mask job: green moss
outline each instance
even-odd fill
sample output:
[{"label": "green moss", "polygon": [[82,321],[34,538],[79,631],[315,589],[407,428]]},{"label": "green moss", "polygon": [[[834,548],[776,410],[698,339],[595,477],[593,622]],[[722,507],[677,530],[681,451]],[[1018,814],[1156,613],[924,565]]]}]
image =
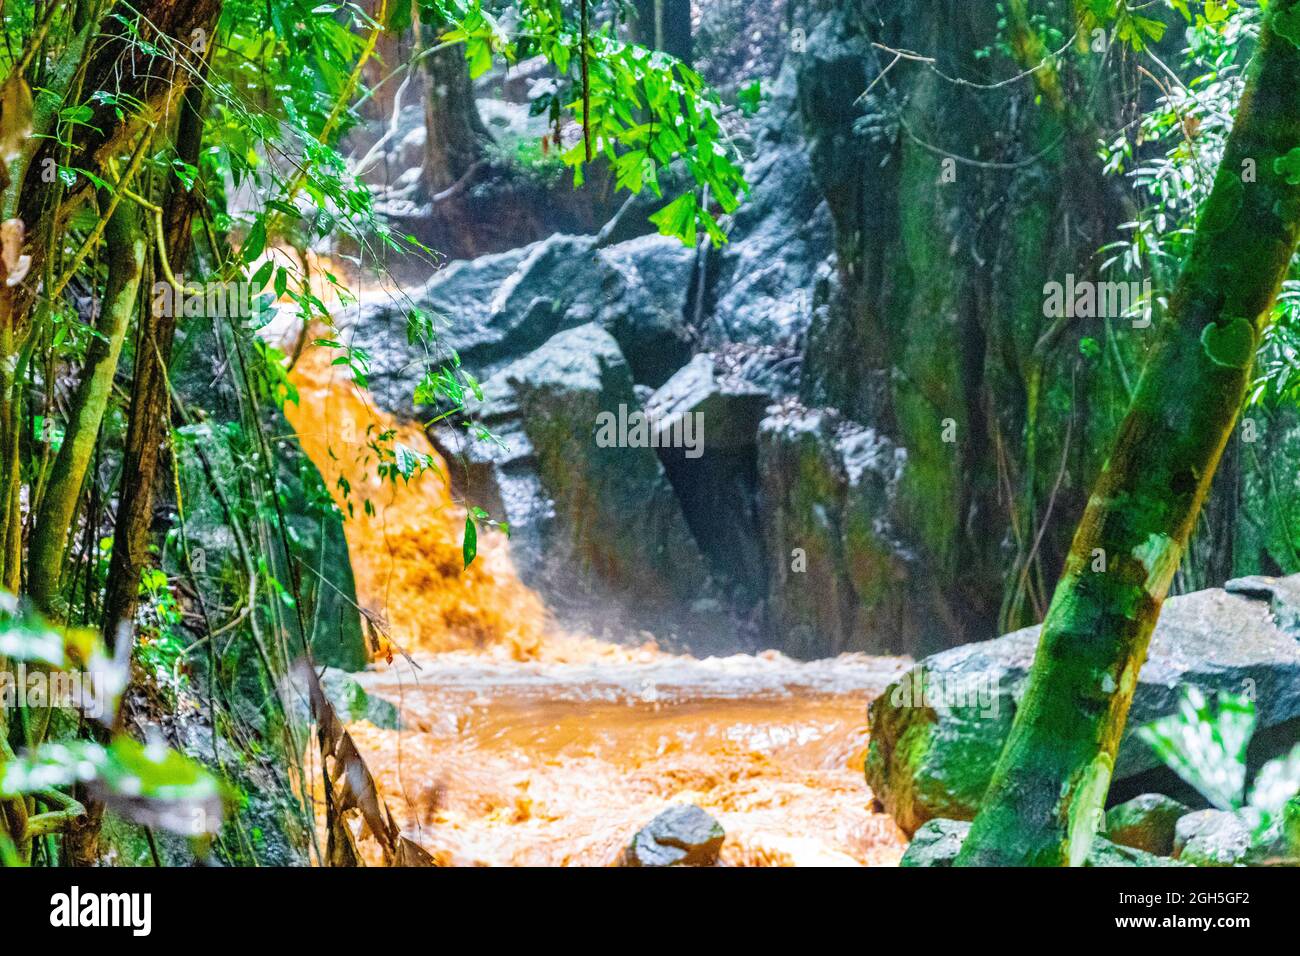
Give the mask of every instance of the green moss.
[{"label": "green moss", "polygon": [[1274,160],[1274,170],[1278,175],[1282,176],[1289,185],[1300,185],[1300,147],[1292,149],[1284,155]]},{"label": "green moss", "polygon": [[1229,169],[1225,163],[1218,176],[1211,194],[1203,211],[1199,228],[1205,232],[1211,234],[1222,232],[1232,225],[1239,215],[1243,199],[1244,187],[1237,173]]}]

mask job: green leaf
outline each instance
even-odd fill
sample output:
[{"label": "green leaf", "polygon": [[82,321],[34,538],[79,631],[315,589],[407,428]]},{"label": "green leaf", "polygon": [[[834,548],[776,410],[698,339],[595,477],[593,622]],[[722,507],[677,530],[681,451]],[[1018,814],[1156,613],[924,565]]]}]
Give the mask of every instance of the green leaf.
[{"label": "green leaf", "polygon": [[0,784],[0,796],[10,797],[81,783],[115,811],[143,825],[162,828],[186,836],[198,836],[218,831],[227,794],[221,783],[200,764],[157,742],[146,745],[120,734],[106,747],[92,741],[82,740],[44,744],[34,752],[4,763]]},{"label": "green leaf", "polygon": [[1207,356],[1216,364],[1224,367],[1242,369],[1249,367],[1256,350],[1253,325],[1245,318],[1236,318],[1224,325],[1209,323],[1203,330],[1201,337],[1202,346]]},{"label": "green leaf", "polygon": [[85,104],[65,108],[59,111],[59,118],[63,121],[72,124],[83,125],[94,116],[93,109]]},{"label": "green leaf", "polygon": [[656,225],[660,234],[679,238],[686,246],[693,246],[695,242],[697,199],[692,191],[680,196],[657,212],[647,218]]},{"label": "green leaf", "polygon": [[1158,20],[1141,17],[1134,17],[1137,27],[1152,40],[1159,42],[1163,36],[1167,28],[1166,24]]},{"label": "green leaf", "polygon": [[1254,731],[1256,718],[1254,703],[1247,697],[1222,693],[1218,696],[1217,709],[1211,707],[1202,691],[1194,686],[1187,686],[1176,713],[1157,720],[1138,730],[1138,736],[1150,745],[1160,759],[1218,809],[1233,810],[1241,807],[1246,775],[1246,750]]},{"label": "green leaf", "polygon": [[101,189],[111,193],[114,189],[113,185],[104,180],[89,170],[78,168],[74,168],[74,172],[86,177],[97,189]]},{"label": "green leaf", "polygon": [[466,44],[466,55],[469,65],[471,79],[476,79],[490,69],[492,65],[492,51],[489,43],[484,39],[471,37]]},{"label": "green leaf", "polygon": [[1286,183],[1290,185],[1300,185],[1300,146],[1292,149],[1286,154],[1274,160],[1274,172],[1284,177]]},{"label": "green leaf", "polygon": [[265,247],[266,239],[266,227],[264,219],[258,218],[250,230],[241,248],[241,257],[244,264],[249,264],[261,255]]},{"label": "green leaf", "polygon": [[394,449],[395,466],[403,478],[409,480],[420,465],[421,456],[408,446],[400,442],[395,442]]},{"label": "green leaf", "polygon": [[268,258],[252,277],[251,282],[255,290],[259,292],[264,288],[270,280],[275,268],[275,264],[273,260]]},{"label": "green leaf", "polygon": [[475,558],[477,551],[477,531],[472,517],[467,515],[464,532],[462,549],[464,568],[468,568]]}]

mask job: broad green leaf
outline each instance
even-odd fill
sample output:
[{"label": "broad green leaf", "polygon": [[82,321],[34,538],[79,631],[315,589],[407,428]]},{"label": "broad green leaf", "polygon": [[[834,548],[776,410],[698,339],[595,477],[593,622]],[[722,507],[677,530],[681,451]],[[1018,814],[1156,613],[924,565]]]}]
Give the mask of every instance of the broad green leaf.
[{"label": "broad green leaf", "polygon": [[158,827],[189,837],[217,832],[227,794],[221,783],[201,765],[160,743],[143,744],[125,735],[117,735],[107,747],[85,740],[43,744],[32,755],[22,755],[4,764],[0,782],[0,796],[10,797],[80,783],[120,814],[144,825]]},{"label": "broad green leaf", "polygon": [[464,567],[468,568],[475,558],[477,551],[477,534],[473,518],[467,514],[462,548]]},{"label": "broad green leaf", "polygon": [[1300,744],[1296,744],[1288,754],[1269,761],[1262,766],[1256,774],[1247,804],[1268,814],[1279,814],[1287,802],[1300,792]]},{"label": "broad green leaf", "polygon": [[241,249],[241,257],[244,264],[249,264],[261,255],[265,247],[266,239],[266,224],[264,219],[259,218],[250,229]]},{"label": "broad green leaf", "polygon": [[686,246],[693,246],[695,242],[697,200],[693,192],[683,194],[655,213],[648,217],[649,221],[656,225],[660,234],[679,238]]},{"label": "broad green leaf", "polygon": [[422,456],[406,445],[397,441],[394,446],[395,463],[397,470],[404,479],[409,479],[420,466]]},{"label": "broad green leaf", "polygon": [[1246,749],[1255,728],[1255,705],[1248,697],[1225,694],[1218,695],[1217,708],[1211,707],[1202,691],[1193,685],[1185,689],[1176,713],[1157,720],[1138,730],[1138,736],[1150,745],[1160,759],[1213,805],[1223,811],[1241,808],[1246,776]]},{"label": "broad green leaf", "polygon": [[1253,327],[1249,320],[1242,318],[1236,318],[1223,325],[1212,323],[1206,325],[1202,332],[1201,339],[1205,353],[1215,364],[1230,368],[1246,368],[1250,365],[1255,353],[1255,340]]}]

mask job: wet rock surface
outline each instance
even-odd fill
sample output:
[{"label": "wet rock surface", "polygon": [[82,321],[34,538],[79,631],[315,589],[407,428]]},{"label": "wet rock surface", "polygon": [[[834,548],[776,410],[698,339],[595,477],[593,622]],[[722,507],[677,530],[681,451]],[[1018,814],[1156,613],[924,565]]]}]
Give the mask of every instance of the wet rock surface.
[{"label": "wet rock surface", "polygon": [[1252,846],[1252,829],[1247,820],[1240,815],[1220,810],[1202,810],[1184,816],[1177,822],[1174,843],[1174,855],[1183,862],[1199,866],[1231,866],[1244,862]]},{"label": "wet rock surface", "polygon": [[636,834],[623,856],[623,865],[631,867],[710,866],[716,864],[725,836],[723,828],[714,818],[701,808],[691,805],[683,805],[670,808],[657,816],[644,828]]},{"label": "wet rock surface", "polygon": [[[872,740],[866,763],[867,780],[875,793],[905,831],[914,832],[930,817],[972,819],[1006,739],[1037,643],[1037,626],[982,643],[956,648],[927,658],[871,704]],[[1295,736],[1285,731],[1270,737],[1270,730],[1287,728],[1300,714],[1300,642],[1277,625],[1278,615],[1270,604],[1215,588],[1168,599],[1157,625],[1135,695],[1114,771],[1112,795],[1122,791],[1124,781],[1158,765],[1156,755],[1134,735],[1137,728],[1176,709],[1182,685],[1192,684],[1208,692],[1223,690],[1239,693],[1248,685],[1257,691],[1259,742],[1289,749]]]},{"label": "wet rock surface", "polygon": [[912,653],[929,649],[925,642],[940,631],[922,625],[929,619],[910,553],[894,534],[890,519],[897,483],[907,455],[878,433],[846,420],[830,411],[787,403],[764,419],[759,431],[758,470],[760,477],[759,515],[769,560],[768,639],[793,656],[810,657],[849,650],[873,653]]},{"label": "wet rock surface", "polygon": [[[917,830],[899,865],[905,867],[951,867],[970,831],[971,822],[936,818],[928,821]],[[1189,865],[1169,858],[1135,848],[1116,844],[1101,836],[1095,836],[1083,866],[1097,868],[1132,867],[1161,867]]]},{"label": "wet rock surface", "polygon": [[593,598],[605,588],[632,606],[687,606],[700,594],[707,577],[704,562],[645,426],[634,432],[641,406],[634,391],[631,372],[616,341],[599,325],[592,323],[559,333],[540,348],[502,369],[484,385],[485,411],[480,420],[500,441],[469,443],[450,429],[438,434],[439,445],[450,454],[453,481],[463,481],[465,495],[511,525],[516,557],[529,581],[564,607],[586,589]]},{"label": "wet rock surface", "polygon": [[[756,448],[759,425],[772,398],[770,393],[739,376],[726,374],[713,354],[701,352],[649,397],[645,407],[662,439],[658,453],[693,534],[715,578],[736,589],[737,604],[751,605],[766,593],[766,561],[758,528]],[[678,439],[692,436],[693,444]]]},{"label": "wet rock surface", "polygon": [[[555,235],[520,249],[447,264],[422,286],[408,291],[405,301],[375,301],[354,308],[341,320],[356,331],[372,356],[370,387],[387,409],[410,417],[414,392],[430,363],[437,364],[454,351],[480,381],[543,346],[558,332],[593,322],[605,328],[623,348],[635,379],[657,387],[690,358],[690,345],[684,317],[695,265],[695,251],[663,236],[647,236],[599,251],[590,236]],[[436,341],[413,344],[407,332],[411,311],[438,318]]]},{"label": "wet rock surface", "polygon": [[1106,816],[1106,836],[1113,843],[1162,856],[1170,856],[1174,850],[1175,827],[1179,818],[1191,812],[1191,808],[1180,802],[1162,794],[1143,794],[1110,809]]},{"label": "wet rock surface", "polygon": [[928,821],[918,829],[898,865],[905,867],[951,867],[971,827],[970,822],[935,818]]},{"label": "wet rock surface", "polygon": [[[345,320],[374,359],[370,385],[383,407],[408,420],[418,414],[411,397],[429,364],[407,340],[410,309],[444,317],[427,355],[435,364],[454,352],[479,381],[487,381],[572,328],[596,324],[616,341],[642,402],[679,375],[695,375],[697,355],[744,356],[742,378],[779,403],[796,397],[805,409],[768,418],[752,442],[731,443],[718,427],[699,462],[660,449],[674,493],[716,586],[707,589],[756,641],[806,657],[848,649],[923,654],[1040,619],[1076,522],[1127,399],[1127,374],[1141,364],[1146,339],[1126,335],[1104,361],[1077,362],[1088,330],[1070,330],[1046,356],[1036,356],[1044,284],[1091,257],[1129,215],[1114,183],[1090,159],[1079,171],[1058,157],[1025,165],[1025,145],[1042,134],[1010,91],[949,90],[931,70],[899,68],[884,84],[870,81],[892,65],[881,47],[933,50],[943,60],[996,41],[993,24],[963,20],[959,29],[907,5],[869,18],[853,9],[817,5],[793,16],[807,43],[795,50],[769,31],[711,46],[710,59],[762,70],[762,106],[752,118],[728,117],[726,131],[743,152],[749,192],[733,214],[720,217],[729,241],[686,246],[654,231],[646,216],[694,185],[680,165],[660,170],[662,193],[618,194],[592,170],[581,197],[560,202],[562,186],[529,184],[496,159],[475,173],[456,202],[487,245],[453,250],[457,257],[397,304],[366,304]],[[1207,508],[1215,545],[1194,550],[1179,586],[1188,589],[1263,570],[1294,569],[1294,547],[1274,526],[1298,523],[1300,430],[1293,412],[1261,413],[1258,453],[1229,453]],[[488,482],[479,452],[452,466],[488,496],[470,499],[490,511],[515,504],[521,526],[544,517],[554,477],[540,475],[532,449],[519,448]],[[536,140],[540,118],[525,116],[532,68],[479,83],[480,112],[505,144]],[[939,160],[900,124],[897,96],[964,139],[992,170],[940,182]],[[660,542],[640,536],[641,524],[598,523],[586,527],[587,544],[617,555]],[[412,226],[437,211],[408,170],[391,183],[397,223]],[[420,117],[403,113],[387,153],[395,170],[420,152]],[[1041,357],[1041,389],[1030,408],[1026,375]],[[539,203],[560,211],[545,223],[524,208]],[[1039,576],[1036,595],[1006,593]],[[488,227],[474,210],[508,211]],[[804,550],[809,571],[793,571],[794,549]],[[830,496],[816,511],[811,493],[819,488]],[[726,86],[755,79],[727,74]],[[1000,121],[972,126],[976,114]],[[898,457],[881,464],[876,449]],[[1064,188],[1081,175],[1086,188]]]}]

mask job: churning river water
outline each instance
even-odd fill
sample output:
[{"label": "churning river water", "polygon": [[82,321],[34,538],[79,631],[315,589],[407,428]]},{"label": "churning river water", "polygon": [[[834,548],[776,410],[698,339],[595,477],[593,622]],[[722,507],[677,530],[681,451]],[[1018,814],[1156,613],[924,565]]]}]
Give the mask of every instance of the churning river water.
[{"label": "churning river water", "polygon": [[[348,726],[402,830],[443,863],[457,865],[611,865],[638,828],[673,803],[695,803],[714,815],[727,831],[721,862],[733,865],[893,865],[906,841],[888,815],[874,812],[861,768],[868,740],[866,704],[909,664],[906,660],[850,655],[814,662],[798,662],[775,652],[704,659],[664,652],[651,641],[619,645],[561,629],[514,571],[507,539],[497,532],[481,532],[477,559],[464,570],[460,542],[466,514],[449,496],[443,467],[418,425],[397,423],[375,407],[329,350],[309,345],[291,373],[300,399],[285,412],[342,509],[359,602],[381,636],[381,652],[360,681],[372,695],[394,702],[402,716],[402,730],[381,729],[363,721]],[[372,440],[391,429],[394,439],[433,457],[437,467],[405,483],[380,480]]]}]

